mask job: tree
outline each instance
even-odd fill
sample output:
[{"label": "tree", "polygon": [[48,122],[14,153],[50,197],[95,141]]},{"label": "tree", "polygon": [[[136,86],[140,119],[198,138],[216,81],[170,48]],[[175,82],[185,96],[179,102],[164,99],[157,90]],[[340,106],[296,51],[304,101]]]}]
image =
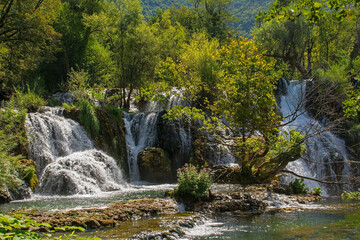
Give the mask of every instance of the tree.
[{"label": "tree", "polygon": [[27,0],[8,0],[0,2],[0,55],[1,65],[0,74],[1,78],[0,83],[1,100],[7,97],[5,92],[14,86],[24,85],[25,81],[25,75],[37,68],[40,62],[51,58],[55,45],[56,41],[59,36],[55,31],[52,25],[56,18],[56,10],[61,4],[60,0],[43,0],[39,1]]},{"label": "tree", "polygon": [[266,50],[266,55],[283,60],[291,66],[293,71],[296,69],[300,72],[302,78],[307,79],[312,77],[312,53],[315,42],[313,31],[313,26],[307,24],[305,17],[298,17],[293,20],[283,19],[278,20],[274,19],[267,22],[254,31],[254,37],[261,49]]},{"label": "tree", "polygon": [[[278,79],[281,73],[275,66],[276,62],[262,54],[257,48],[253,41],[248,41],[244,39],[232,40],[220,48],[218,44],[201,39],[201,44],[196,44],[200,40],[195,38],[194,43],[190,43],[189,48],[185,51],[180,64],[185,65],[177,69],[186,69],[185,74],[180,78],[185,79],[182,86],[185,91],[183,95],[192,102],[192,107],[177,107],[169,111],[168,118],[174,118],[185,115],[203,122],[203,129],[212,136],[207,140],[217,142],[233,148],[238,159],[241,164],[239,175],[241,182],[246,183],[264,182],[272,178],[286,167],[289,162],[298,159],[304,150],[303,146],[304,136],[294,131],[280,133],[278,129],[282,118],[275,112],[276,104],[274,93]],[[208,88],[205,97],[211,96],[211,100],[202,99],[200,107],[195,104],[198,96],[202,94],[204,87]],[[222,133],[225,129],[232,134],[226,136]],[[182,75],[182,70],[177,72]]]},{"label": "tree", "polygon": [[232,20],[232,16],[229,10],[230,5],[232,2],[232,0],[191,0],[191,4],[192,3],[207,32],[210,36],[218,38],[220,42],[226,39],[229,35],[229,28],[228,23]]},{"label": "tree", "polygon": [[128,108],[130,103],[130,97],[134,90],[138,89],[150,79],[153,74],[153,71],[158,61],[158,45],[152,28],[143,20],[142,9],[139,1],[135,1],[125,0],[126,1],[109,2],[104,12],[90,16],[86,18],[86,23],[99,38],[102,38],[103,42],[108,45],[111,52],[111,58],[115,65],[114,72],[112,78],[113,86],[122,89],[122,100],[120,104],[123,107]]}]

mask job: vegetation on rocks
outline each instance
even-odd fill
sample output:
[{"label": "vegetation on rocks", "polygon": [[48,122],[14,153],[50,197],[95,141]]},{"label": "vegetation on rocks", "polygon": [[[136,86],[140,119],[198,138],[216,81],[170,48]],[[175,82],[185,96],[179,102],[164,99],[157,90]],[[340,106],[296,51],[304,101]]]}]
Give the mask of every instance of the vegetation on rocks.
[{"label": "vegetation on rocks", "polygon": [[138,155],[138,163],[141,179],[147,181],[154,183],[159,183],[170,182],[175,180],[171,169],[171,163],[169,159],[165,154],[163,150],[159,148],[148,148],[141,151]]},{"label": "vegetation on rocks", "polygon": [[178,185],[175,191],[175,195],[181,199],[195,201],[199,199],[207,194],[210,187],[211,187],[212,181],[210,174],[204,169],[199,171],[195,166],[185,165],[183,168],[178,170]]}]

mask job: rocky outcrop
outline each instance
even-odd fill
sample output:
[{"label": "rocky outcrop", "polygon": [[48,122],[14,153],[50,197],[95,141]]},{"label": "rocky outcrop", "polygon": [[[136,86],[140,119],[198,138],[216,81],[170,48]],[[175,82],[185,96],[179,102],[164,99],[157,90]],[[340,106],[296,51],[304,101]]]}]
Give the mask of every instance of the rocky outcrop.
[{"label": "rocky outcrop", "polygon": [[176,179],[171,170],[171,165],[170,161],[162,149],[158,148],[147,148],[139,153],[137,161],[138,162],[141,179],[149,182],[156,183],[161,183],[174,181]]},{"label": "rocky outcrop", "polygon": [[138,199],[136,200],[124,201],[116,203],[106,208],[96,209],[91,209],[71,210],[66,212],[44,213],[38,213],[30,212],[25,215],[38,222],[42,222],[49,223],[52,227],[75,226],[79,226],[88,229],[93,229],[109,227],[114,227],[124,221],[132,221],[147,217],[152,217],[164,214],[173,214],[177,213],[177,205],[175,201],[171,199]]},{"label": "rocky outcrop", "polygon": [[192,134],[190,128],[190,123],[182,120],[169,120],[162,117],[166,112],[162,112],[159,118],[157,126],[158,138],[159,139],[158,146],[163,149],[171,161],[171,166],[174,175],[178,169],[182,167],[189,162],[192,143]]}]

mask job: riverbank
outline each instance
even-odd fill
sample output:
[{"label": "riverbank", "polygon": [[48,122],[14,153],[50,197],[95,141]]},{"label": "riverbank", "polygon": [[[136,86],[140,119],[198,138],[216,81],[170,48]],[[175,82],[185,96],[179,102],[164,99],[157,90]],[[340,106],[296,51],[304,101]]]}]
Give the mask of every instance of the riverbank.
[{"label": "riverbank", "polygon": [[[15,210],[10,214],[16,214],[20,213],[38,222],[44,222],[49,223],[52,227],[75,226],[83,227],[88,230],[111,229],[122,228],[126,222],[132,223],[144,221],[158,224],[143,227],[140,232],[134,232],[132,236],[127,235],[125,238],[133,237],[143,239],[148,239],[149,237],[176,238],[184,235],[185,229],[189,229],[202,222],[209,216],[225,213],[230,213],[238,215],[259,215],[265,213],[274,213],[300,210],[308,208],[313,203],[321,200],[321,197],[312,195],[287,195],[283,193],[276,193],[280,189],[271,185],[255,185],[247,186],[224,184],[214,184],[209,194],[199,201],[184,204],[179,201],[172,198],[148,198],[120,201],[104,207],[50,212],[39,211],[35,209],[23,210]],[[38,232],[47,230],[43,228],[31,229]],[[183,213],[186,209],[187,213]]]}]

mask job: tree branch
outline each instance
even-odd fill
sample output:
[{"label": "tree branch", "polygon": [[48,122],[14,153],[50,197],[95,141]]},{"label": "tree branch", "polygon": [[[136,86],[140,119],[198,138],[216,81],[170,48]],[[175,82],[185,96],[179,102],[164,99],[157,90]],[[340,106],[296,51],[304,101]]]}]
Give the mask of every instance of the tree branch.
[{"label": "tree branch", "polygon": [[343,185],[347,184],[351,185],[350,184],[349,182],[333,182],[325,181],[309,177],[303,176],[300,175],[288,170],[283,170],[280,172],[287,173],[294,175],[294,176],[309,180],[314,181],[325,184],[332,184]]}]

